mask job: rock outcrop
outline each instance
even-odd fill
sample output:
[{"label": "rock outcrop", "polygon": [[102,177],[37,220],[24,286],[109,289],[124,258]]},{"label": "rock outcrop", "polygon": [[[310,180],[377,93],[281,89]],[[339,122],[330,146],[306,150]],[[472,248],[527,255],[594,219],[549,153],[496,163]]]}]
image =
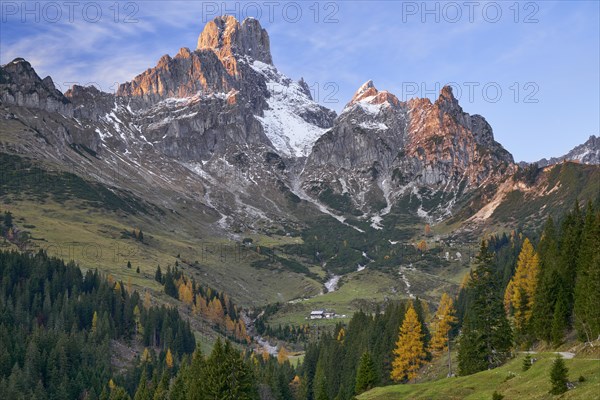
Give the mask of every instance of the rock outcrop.
[{"label": "rock outcrop", "polygon": [[[444,87],[435,103],[425,99],[413,99],[407,102],[401,102],[392,94],[386,91],[378,91],[370,80],[361,86],[329,131],[316,142],[303,173],[303,188],[317,198],[326,190],[338,195],[349,195],[355,207],[364,212],[374,212],[373,206],[387,205],[387,211],[407,189],[452,192],[456,194],[502,178],[515,168],[512,157],[493,137],[492,129],[482,116],[465,114],[449,87]],[[446,212],[451,204],[436,204],[437,208]]]},{"label": "rock outcrop", "polygon": [[258,20],[251,18],[245,19],[241,24],[232,16],[222,16],[216,18],[207,24],[198,39],[197,50],[204,50],[208,49],[214,51],[222,62],[231,58],[247,56],[251,59],[272,65],[273,63],[270,47],[270,42],[268,34],[261,26]]},{"label": "rock outcrop", "polygon": [[41,109],[50,112],[56,112],[68,116],[72,115],[72,106],[69,101],[60,91],[56,89],[51,78],[47,77],[42,80],[28,62],[22,58],[18,58],[0,68],[0,100],[5,103],[31,108]]}]

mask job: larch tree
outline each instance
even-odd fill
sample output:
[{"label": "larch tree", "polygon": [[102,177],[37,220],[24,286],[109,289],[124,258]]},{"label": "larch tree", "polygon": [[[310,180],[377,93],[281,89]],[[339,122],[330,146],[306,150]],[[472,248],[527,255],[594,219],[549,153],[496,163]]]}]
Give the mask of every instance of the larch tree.
[{"label": "larch tree", "polygon": [[168,368],[171,369],[172,369],[174,365],[174,361],[173,356],[170,349],[167,349],[166,357],[165,358],[165,362]]},{"label": "larch tree", "polygon": [[398,382],[404,379],[411,380],[415,378],[419,369],[425,362],[426,354],[421,326],[419,319],[412,303],[411,303],[405,315],[396,344],[396,347],[393,353],[395,357],[392,363],[391,377],[394,381]]},{"label": "larch tree", "polygon": [[504,304],[507,314],[513,318],[513,322],[517,331],[522,332],[525,330],[531,318],[539,271],[539,258],[534,249],[530,241],[526,238],[523,243],[519,256],[515,272],[506,289],[504,299]]},{"label": "larch tree", "polygon": [[285,347],[283,346],[281,346],[278,352],[277,359],[277,360],[279,364],[282,364],[289,360],[289,353]]},{"label": "larch tree", "polygon": [[455,311],[452,299],[448,294],[444,293],[443,292],[438,309],[435,315],[433,323],[434,331],[430,346],[432,352],[437,353],[443,353],[447,348],[449,340],[449,334],[453,326],[458,321],[455,315]]}]

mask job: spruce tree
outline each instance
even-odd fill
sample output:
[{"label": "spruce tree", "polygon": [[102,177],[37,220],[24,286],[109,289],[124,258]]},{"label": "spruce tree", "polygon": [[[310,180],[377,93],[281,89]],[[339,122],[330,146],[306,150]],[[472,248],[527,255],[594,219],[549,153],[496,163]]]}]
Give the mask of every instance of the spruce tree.
[{"label": "spruce tree", "polygon": [[575,326],[579,336],[582,340],[589,341],[593,340],[600,335],[600,222],[600,210],[595,211],[590,201],[587,207],[585,215],[585,221],[582,233],[580,247],[581,245],[577,268],[577,274],[574,298],[574,316]]},{"label": "spruce tree", "polygon": [[537,338],[548,342],[552,342],[552,330],[554,315],[554,310],[558,294],[561,284],[557,266],[559,256],[556,231],[553,220],[550,216],[545,225],[543,232],[542,237],[538,246],[538,251],[540,262],[540,266],[532,313],[532,323],[534,332]]},{"label": "spruce tree", "polygon": [[373,361],[369,352],[365,352],[361,357],[356,377],[355,392],[359,394],[374,387],[376,383],[376,376],[375,369]]},{"label": "spruce tree", "polygon": [[193,353],[190,365],[186,372],[185,389],[187,396],[186,400],[202,400],[202,394],[204,391],[205,378],[203,374],[204,370],[204,363],[205,361],[200,349],[198,349]]},{"label": "spruce tree", "polygon": [[13,217],[11,212],[7,211],[4,214],[4,222],[3,220],[4,225],[7,229],[13,227]]},{"label": "spruce tree", "polygon": [[500,294],[500,289],[495,281],[492,268],[493,264],[493,256],[483,240],[477,259],[477,266],[471,274],[467,289],[469,291],[470,303],[467,310],[459,345],[459,370],[461,375],[468,375],[482,370],[494,368],[502,364],[509,356],[512,343],[512,333],[505,314]]},{"label": "spruce tree", "polygon": [[155,281],[156,281],[162,284],[163,283],[163,279],[162,272],[159,264],[157,267],[157,269],[155,275]]},{"label": "spruce tree", "polygon": [[258,394],[252,372],[239,352],[236,351],[228,341],[223,345],[220,339],[218,339],[209,358],[203,364],[202,370],[203,386],[203,392],[207,398],[211,399],[230,400],[255,400],[258,396]]},{"label": "spruce tree", "polygon": [[562,343],[565,333],[568,327],[567,321],[569,312],[568,309],[568,295],[563,287],[561,287],[558,294],[556,303],[555,304],[553,318],[551,328],[551,335],[552,343],[556,348]]},{"label": "spruce tree", "polygon": [[530,369],[532,365],[532,361],[531,357],[529,353],[526,353],[524,359],[523,358],[522,370],[525,371],[529,370]]},{"label": "spruce tree", "polygon": [[316,400],[329,400],[328,387],[325,374],[324,365],[323,367],[324,362],[321,358],[318,363],[317,363],[313,386],[314,394],[313,398]]},{"label": "spruce tree", "polygon": [[146,368],[144,368],[141,375],[134,397],[134,400],[152,400],[153,395],[148,386],[148,380],[147,375]]},{"label": "spruce tree", "polygon": [[550,393],[556,395],[561,394],[567,391],[568,389],[567,385],[568,381],[568,370],[561,356],[559,354],[554,361],[552,367],[550,375],[551,387]]}]

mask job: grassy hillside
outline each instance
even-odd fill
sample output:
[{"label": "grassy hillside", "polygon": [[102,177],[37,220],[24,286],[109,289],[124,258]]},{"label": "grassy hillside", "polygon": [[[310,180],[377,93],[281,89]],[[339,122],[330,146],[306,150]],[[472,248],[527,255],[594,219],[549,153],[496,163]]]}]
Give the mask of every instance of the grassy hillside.
[{"label": "grassy hillside", "polygon": [[[425,383],[397,385],[374,389],[359,396],[359,400],[391,400],[395,399],[428,400],[457,400],[461,399],[478,400],[491,400],[494,390],[503,395],[506,400],[519,399],[533,400],[538,399],[577,399],[586,400],[597,399],[600,394],[600,359],[573,358],[565,361],[569,371],[569,380],[577,386],[561,396],[553,396],[549,394],[550,386],[549,376],[552,363],[555,357],[553,353],[541,353],[533,356],[538,359],[528,371],[522,372],[522,357],[518,357],[499,368],[464,377],[450,378]],[[580,376],[585,378],[585,382],[577,382]]]}]

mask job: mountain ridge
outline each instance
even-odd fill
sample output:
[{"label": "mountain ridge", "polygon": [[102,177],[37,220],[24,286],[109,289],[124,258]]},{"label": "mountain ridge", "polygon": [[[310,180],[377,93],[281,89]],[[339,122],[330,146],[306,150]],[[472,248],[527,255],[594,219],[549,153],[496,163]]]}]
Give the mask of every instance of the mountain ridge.
[{"label": "mountain ridge", "polygon": [[[460,211],[457,207],[491,188],[498,187],[520,171],[511,154],[495,141],[492,128],[482,116],[465,113],[449,87],[444,87],[435,101],[417,98],[403,102],[390,92],[377,89],[371,80],[359,88],[340,115],[314,102],[305,81],[294,81],[283,74],[273,65],[268,34],[255,19],[240,21],[228,15],[208,22],[200,34],[196,51],[183,48],[173,57],[165,55],[152,67],[120,86],[116,94],[104,93],[92,87],[73,86],[63,95],[54,88],[50,77],[41,80],[26,60],[18,59],[1,68],[0,93],[3,103],[17,107],[22,123],[41,129],[39,122],[21,107],[61,114],[61,138],[49,142],[84,146],[95,153],[97,167],[118,165],[125,171],[144,175],[167,191],[175,191],[220,215],[217,228],[226,230],[234,226],[256,229],[257,221],[302,221],[304,217],[294,211],[297,203],[319,215],[324,213],[342,221],[353,218],[377,228],[381,220],[392,211],[414,215],[429,223],[441,223]],[[77,156],[57,145],[35,149],[35,154],[49,154],[57,162],[77,163]],[[196,188],[192,191],[174,184],[182,178]],[[141,197],[148,188],[132,185]],[[34,93],[24,97],[19,88]],[[469,212],[469,217],[477,214],[477,209]],[[48,138],[57,134],[48,131]]]}]

